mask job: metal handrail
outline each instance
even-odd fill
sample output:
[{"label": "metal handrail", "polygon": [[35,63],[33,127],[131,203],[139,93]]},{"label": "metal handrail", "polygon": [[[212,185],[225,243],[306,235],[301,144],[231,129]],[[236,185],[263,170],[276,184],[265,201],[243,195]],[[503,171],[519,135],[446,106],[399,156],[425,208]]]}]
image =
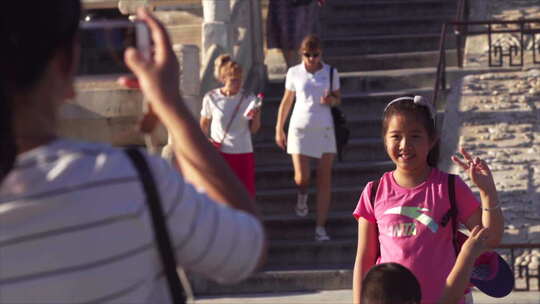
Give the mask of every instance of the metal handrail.
[{"label": "metal handrail", "polygon": [[[445,47],[446,35],[448,24],[444,23],[442,26],[440,42],[439,43],[439,58],[437,66],[436,78],[432,101],[437,110],[437,103],[439,96],[439,90],[442,86],[442,90],[446,90],[446,49]],[[468,21],[468,17],[469,5],[468,0],[459,0],[457,4],[457,13],[454,22]],[[455,27],[458,60],[458,65],[461,69],[463,65],[463,42],[462,37],[458,34],[465,31],[466,35],[467,28]]]},{"label": "metal handrail", "polygon": [[[454,34],[456,38],[458,63],[459,68],[462,68],[464,59],[463,52],[463,43],[468,35],[488,34],[488,58],[490,67],[501,67],[503,64],[503,57],[509,57],[509,66],[523,66],[524,62],[524,50],[525,46],[524,39],[524,35],[533,35],[540,34],[540,18],[532,18],[530,19],[508,20],[497,20],[455,21],[447,22],[443,24],[439,46],[439,56],[433,93],[433,102],[436,107],[440,94],[440,90],[446,90],[446,52],[445,45],[448,34],[447,30],[450,25],[454,27]],[[508,53],[504,53],[502,47],[492,47],[492,35],[497,34],[507,34],[510,33],[519,33],[519,47],[512,47]],[[540,59],[537,60],[536,45],[536,40],[532,38],[533,46],[532,58],[534,64],[540,64]],[[512,29],[507,27],[499,28],[494,28],[495,25],[514,25],[517,27]],[[469,26],[477,26],[479,25],[485,26],[481,29],[469,30]],[[499,58],[498,63],[493,63],[493,54]],[[514,64],[513,60],[519,53],[519,62]],[[534,27],[535,23],[539,26]]]},{"label": "metal handrail", "polygon": [[[510,250],[510,259],[509,263],[513,273],[516,277],[515,250],[523,249],[527,249],[540,248],[540,243],[509,243],[507,244],[500,244],[496,249],[506,250]],[[530,280],[534,278],[537,279],[538,286],[538,290],[540,290],[540,265],[536,271],[536,275],[530,274],[528,265],[518,265],[517,274],[517,278],[525,278],[525,288],[518,288],[514,286],[514,290],[519,291],[529,291],[531,288]]]}]

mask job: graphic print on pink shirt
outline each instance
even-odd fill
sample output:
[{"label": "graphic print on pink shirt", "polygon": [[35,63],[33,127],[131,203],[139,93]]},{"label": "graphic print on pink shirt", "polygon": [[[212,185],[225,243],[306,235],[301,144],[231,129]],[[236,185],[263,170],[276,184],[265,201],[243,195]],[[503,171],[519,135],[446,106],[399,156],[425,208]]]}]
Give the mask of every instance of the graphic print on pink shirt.
[{"label": "graphic print on pink shirt", "polygon": [[[376,207],[374,211],[370,202],[371,183],[366,185],[353,215],[357,218],[362,217],[370,222],[378,224],[380,250],[381,254],[377,263],[392,262],[397,262],[408,268],[415,274],[419,281],[422,289],[423,303],[435,303],[440,296],[446,279],[455,261],[455,254],[451,239],[453,227],[449,224],[443,227],[439,224],[442,218],[450,208],[447,185],[448,174],[436,169],[432,169],[428,179],[423,183],[413,188],[403,188],[396,183],[391,172],[385,173],[380,180],[376,197]],[[460,178],[456,178],[456,202],[458,210],[458,220],[463,223],[478,209],[479,203],[469,188]]]}]

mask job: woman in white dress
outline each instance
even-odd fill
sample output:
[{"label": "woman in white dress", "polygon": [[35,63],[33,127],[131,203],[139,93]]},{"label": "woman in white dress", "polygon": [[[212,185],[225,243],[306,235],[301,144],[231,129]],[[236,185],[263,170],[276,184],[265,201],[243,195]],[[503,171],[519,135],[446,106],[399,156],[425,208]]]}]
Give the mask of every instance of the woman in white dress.
[{"label": "woman in white dress", "polygon": [[[333,161],[336,153],[336,143],[330,106],[339,105],[341,98],[339,80],[339,76],[335,68],[331,77],[331,66],[322,62],[322,51],[320,39],[314,35],[308,35],[302,42],[300,49],[302,63],[291,68],[287,71],[285,92],[279,108],[276,126],[276,134],[275,138],[277,145],[291,154],[295,173],[294,179],[298,188],[297,203],[295,209],[297,216],[304,216],[308,215],[307,192],[310,181],[310,158],[318,159],[317,176],[317,211],[315,235],[315,239],[319,241],[325,241],[330,239],[325,228],[331,197],[331,177]],[[296,99],[289,125],[288,136],[285,135],[284,126],[291,109],[292,103]],[[329,85],[332,77],[333,84]]]},{"label": "woman in white dress", "polygon": [[215,76],[217,80],[223,83],[223,87],[209,91],[204,97],[201,113],[200,124],[203,133],[217,146],[220,153],[246,187],[251,196],[255,198],[255,166],[251,134],[256,133],[261,126],[260,108],[256,108],[245,117],[244,114],[250,104],[256,97],[252,94],[245,93],[242,87],[242,67],[232,59],[230,55],[225,54],[218,57],[215,61]]}]

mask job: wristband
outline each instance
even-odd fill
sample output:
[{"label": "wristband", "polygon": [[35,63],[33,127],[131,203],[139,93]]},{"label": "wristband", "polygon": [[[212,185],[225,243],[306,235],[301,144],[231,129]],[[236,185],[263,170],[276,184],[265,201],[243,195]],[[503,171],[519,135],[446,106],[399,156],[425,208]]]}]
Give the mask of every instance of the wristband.
[{"label": "wristband", "polygon": [[483,211],[488,211],[488,212],[493,210],[500,209],[501,207],[501,203],[497,203],[495,206],[487,208],[483,207],[482,208]]}]

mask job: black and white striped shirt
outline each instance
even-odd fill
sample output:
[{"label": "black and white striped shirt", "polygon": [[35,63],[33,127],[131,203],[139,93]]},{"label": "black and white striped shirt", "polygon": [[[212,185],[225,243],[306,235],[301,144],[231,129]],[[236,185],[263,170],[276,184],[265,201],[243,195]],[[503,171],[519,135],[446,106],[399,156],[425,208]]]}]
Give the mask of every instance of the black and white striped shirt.
[{"label": "black and white striped shirt", "polygon": [[[153,239],[152,225],[144,199],[144,193],[136,172],[122,150],[103,145],[63,140],[57,140],[47,145],[19,155],[15,168],[4,181],[0,189],[0,303],[169,303],[165,281],[161,273],[161,265]],[[251,215],[219,205],[184,181],[181,175],[160,158],[146,156],[154,176],[167,217],[170,234],[176,250],[178,263],[188,270],[200,273],[221,282],[235,282],[247,277],[257,265],[263,242],[263,231],[260,223]]]}]

